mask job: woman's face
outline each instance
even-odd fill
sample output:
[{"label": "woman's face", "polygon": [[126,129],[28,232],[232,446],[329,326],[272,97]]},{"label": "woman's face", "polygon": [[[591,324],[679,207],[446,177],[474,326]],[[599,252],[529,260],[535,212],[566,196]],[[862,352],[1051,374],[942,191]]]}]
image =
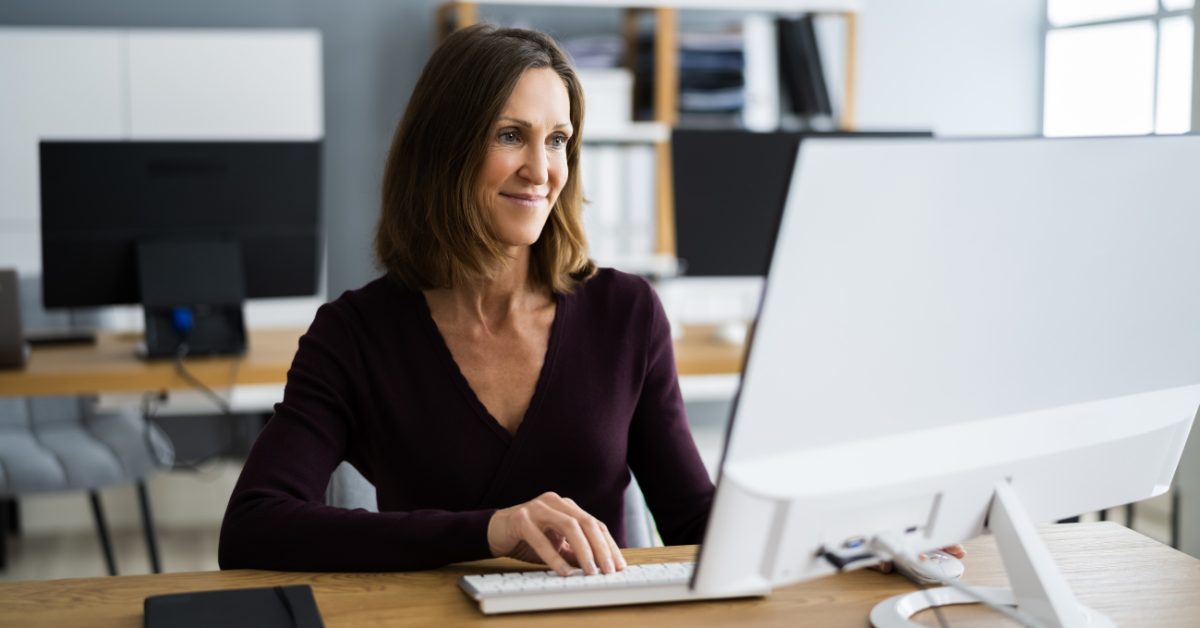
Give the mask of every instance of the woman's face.
[{"label": "woman's face", "polygon": [[537,240],[568,177],[567,156],[567,141],[574,131],[571,124],[569,96],[562,79],[551,68],[536,68],[524,73],[494,125],[491,144],[482,166],[478,184],[483,208],[490,225],[502,244],[512,247],[529,246]]}]

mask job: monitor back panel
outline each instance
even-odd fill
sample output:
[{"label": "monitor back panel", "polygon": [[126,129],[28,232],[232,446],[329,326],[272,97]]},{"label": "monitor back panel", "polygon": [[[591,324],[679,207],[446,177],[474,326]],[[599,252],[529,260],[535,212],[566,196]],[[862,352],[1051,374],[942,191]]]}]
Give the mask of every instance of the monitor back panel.
[{"label": "monitor back panel", "polygon": [[766,274],[790,182],[798,146],[807,138],[863,138],[931,136],[923,132],[886,133],[810,132],[758,133],[734,130],[675,130],[672,138],[677,254],[685,263],[685,275],[700,277],[760,277]]},{"label": "monitor back panel", "polygon": [[975,140],[806,141],[802,145],[736,409],[726,462],[831,446],[973,421],[1200,384],[1200,254],[1195,169],[1200,160],[1200,136],[1126,138]]},{"label": "monitor back panel", "polygon": [[317,291],[319,264],[319,171],[320,143],[316,142],[42,142],[40,153],[44,303],[46,307],[80,307],[139,302],[136,244],[159,241],[234,240],[240,243],[245,268],[247,296],[253,298],[312,295]]}]

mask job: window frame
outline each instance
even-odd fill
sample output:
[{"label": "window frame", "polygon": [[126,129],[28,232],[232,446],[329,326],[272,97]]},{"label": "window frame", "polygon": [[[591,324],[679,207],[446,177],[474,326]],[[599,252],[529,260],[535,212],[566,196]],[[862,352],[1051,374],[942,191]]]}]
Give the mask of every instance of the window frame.
[{"label": "window frame", "polygon": [[[1193,55],[1195,59],[1197,42],[1200,38],[1196,27],[1196,14],[1200,11],[1195,6],[1167,11],[1162,0],[1155,0],[1156,13],[1074,23],[1068,25],[1056,26],[1051,23],[1049,17],[1049,5],[1052,0],[1044,0],[1042,4],[1040,50],[1041,64],[1040,68],[1039,115],[1041,125],[1040,134],[1045,135],[1046,62],[1046,43],[1050,32],[1089,27],[1147,21],[1152,23],[1155,33],[1151,132],[1147,135],[1158,135],[1158,102],[1161,54],[1161,24],[1164,19],[1186,16],[1193,18]],[[1195,112],[1198,103],[1192,102],[1193,121],[1196,117]],[[1193,83],[1195,83],[1198,68],[1193,67]],[[1192,92],[1196,94],[1196,85],[1192,84]],[[1193,128],[1188,132],[1196,132],[1200,129]],[[1196,0],[1196,4],[1200,6],[1200,0]]]}]

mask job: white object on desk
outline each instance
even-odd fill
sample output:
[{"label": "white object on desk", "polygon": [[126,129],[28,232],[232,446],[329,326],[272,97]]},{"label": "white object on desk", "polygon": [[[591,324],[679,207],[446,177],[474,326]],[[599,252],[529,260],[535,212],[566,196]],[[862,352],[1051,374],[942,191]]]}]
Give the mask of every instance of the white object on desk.
[{"label": "white object on desk", "polygon": [[1019,611],[1053,626],[1083,626],[1078,604],[1032,525],[1144,499],[1167,492],[1200,403],[1200,328],[1200,250],[1192,240],[1200,228],[1192,172],[1200,159],[1200,136],[1168,137],[936,141],[921,139],[808,140],[801,146],[739,395],[711,517],[698,561],[695,586],[702,593],[732,590],[754,583],[781,585],[833,573],[824,550],[894,534],[917,553],[993,532],[1012,580]]},{"label": "white object on desk", "polygon": [[739,346],[744,345],[748,334],[748,325],[742,321],[728,321],[717,326],[713,333],[713,337],[717,340],[724,343]]},{"label": "white object on desk", "polygon": [[769,585],[731,595],[704,595],[691,590],[689,586],[695,563],[667,563],[662,564],[632,565],[612,574],[585,575],[578,569],[565,578],[553,571],[539,571],[465,576],[458,579],[460,587],[480,604],[481,611],[486,614],[573,608],[685,601],[723,597],[742,597],[767,595],[770,591]]}]

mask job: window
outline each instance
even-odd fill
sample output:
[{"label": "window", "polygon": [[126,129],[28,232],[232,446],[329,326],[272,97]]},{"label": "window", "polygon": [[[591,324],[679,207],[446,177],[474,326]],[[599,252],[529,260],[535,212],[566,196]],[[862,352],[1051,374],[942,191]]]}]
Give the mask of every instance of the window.
[{"label": "window", "polygon": [[1183,133],[1190,130],[1194,28],[1190,12],[1195,0],[1047,0],[1048,26],[1045,43],[1045,85],[1043,131],[1046,136],[1124,135]]}]

